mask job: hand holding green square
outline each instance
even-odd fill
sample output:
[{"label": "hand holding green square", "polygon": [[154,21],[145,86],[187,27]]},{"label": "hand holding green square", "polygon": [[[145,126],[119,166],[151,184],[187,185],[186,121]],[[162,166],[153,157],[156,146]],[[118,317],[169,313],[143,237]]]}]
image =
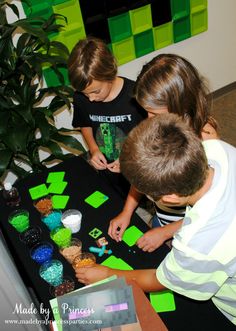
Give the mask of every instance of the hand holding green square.
[{"label": "hand holding green square", "polygon": [[98,191],[96,191],[93,193],[84,200],[84,201],[92,206],[92,207],[97,208],[109,199],[106,195]]},{"label": "hand holding green square", "polygon": [[115,257],[116,256],[111,255],[105,260],[101,263],[101,265],[116,269],[125,270],[132,270],[134,269],[123,260],[123,259]]},{"label": "hand holding green square", "polygon": [[126,230],[123,235],[122,239],[129,247],[133,246],[136,242],[143,234],[144,233],[135,226],[132,226],[127,229]]}]

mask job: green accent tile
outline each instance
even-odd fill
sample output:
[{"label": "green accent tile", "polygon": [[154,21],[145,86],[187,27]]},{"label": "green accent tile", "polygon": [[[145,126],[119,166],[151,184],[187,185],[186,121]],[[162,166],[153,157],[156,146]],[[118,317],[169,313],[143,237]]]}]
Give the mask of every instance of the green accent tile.
[{"label": "green accent tile", "polygon": [[68,2],[68,0],[51,0],[53,6],[61,4],[65,2]]},{"label": "green accent tile", "polygon": [[[86,36],[84,26],[80,26],[82,25],[75,23],[67,26],[67,28],[65,32],[62,32],[62,34],[64,42],[63,42],[67,47],[70,52],[71,52],[76,43],[81,39],[85,38]],[[60,34],[57,39],[60,41]]]},{"label": "green accent tile", "polygon": [[32,0],[30,8],[26,3],[22,3],[24,11],[27,17],[42,17],[46,19],[50,17],[53,13],[52,6],[47,2],[46,1],[42,2],[36,1],[36,3],[35,4]]},{"label": "green accent tile", "polygon": [[46,185],[44,184],[40,184],[40,185],[30,188],[29,191],[31,198],[34,200],[47,195],[48,194],[48,190]]},{"label": "green accent tile", "polygon": [[191,35],[196,35],[205,31],[208,29],[208,12],[206,8],[205,10],[203,10],[191,13],[190,19],[191,25]]},{"label": "green accent tile", "polygon": [[152,29],[148,30],[136,35],[134,35],[134,41],[135,47],[136,57],[139,57],[154,51],[154,50],[153,32]]},{"label": "green accent tile", "polygon": [[[54,6],[52,7],[54,12],[55,13],[63,15],[67,18],[67,24],[60,18],[56,19],[58,24],[63,24],[64,26],[62,30],[56,38],[55,40],[60,41],[65,44],[70,52],[74,46],[78,41],[86,36],[83,20],[81,12],[80,5],[78,0],[70,0]],[[69,79],[68,82],[69,85]]]},{"label": "green accent tile", "polygon": [[127,38],[131,36],[132,36],[131,26],[129,13],[127,11],[126,13],[108,18],[108,23],[111,40],[112,42],[116,42]]},{"label": "green accent tile", "polygon": [[100,229],[96,228],[95,228],[89,232],[89,234],[92,238],[97,239],[102,233],[102,231]]},{"label": "green accent tile", "polygon": [[157,27],[153,28],[154,42],[154,47],[156,50],[162,48],[163,48],[173,43],[173,23],[171,22],[167,22],[169,23],[166,23]]},{"label": "green accent tile", "polygon": [[[47,68],[43,70],[44,78],[46,82],[47,86],[51,86],[50,87],[61,85],[61,84],[57,75],[51,68]],[[65,85],[69,85],[69,83],[68,72],[66,68],[60,68],[59,70],[63,76],[64,77],[64,81]]]},{"label": "green accent tile", "polygon": [[182,17],[182,18],[173,22],[174,40],[175,43],[181,41],[190,37],[191,35],[190,21],[190,17],[188,16],[184,17]]},{"label": "green accent tile", "polygon": [[96,191],[93,193],[84,200],[87,203],[92,206],[92,207],[97,208],[104,203],[109,199],[108,196],[107,196],[99,191]]},{"label": "green accent tile", "polygon": [[115,43],[112,43],[112,50],[115,57],[117,59],[118,65],[121,65],[128,62],[133,60],[136,58],[134,42],[133,37],[131,37]]},{"label": "green accent tile", "polygon": [[132,10],[129,11],[131,24],[133,34],[137,34],[152,28],[152,21],[151,8],[150,4],[145,6]]},{"label": "green accent tile", "polygon": [[66,182],[53,182],[49,185],[48,189],[48,193],[62,194],[64,191],[68,183]]},{"label": "green accent tile", "polygon": [[69,196],[67,195],[54,195],[52,196],[52,200],[53,208],[56,209],[64,209],[66,206],[69,200]]},{"label": "green accent tile", "polygon": [[50,172],[48,175],[46,182],[49,183],[63,181],[65,174],[65,172],[63,171],[59,172]]},{"label": "green accent tile", "polygon": [[[69,25],[75,23],[76,23],[82,27],[84,26],[79,1],[77,0],[70,0],[54,6],[52,7],[54,12],[55,13],[63,15],[66,17],[67,17],[67,21],[68,25],[64,27],[65,32],[66,31]],[[61,19],[59,17],[56,22],[61,23]]]},{"label": "green accent tile", "polygon": [[172,20],[177,20],[185,16],[188,16],[190,13],[190,0],[171,0],[171,6]]},{"label": "green accent tile", "polygon": [[114,257],[116,256],[111,255],[105,260],[101,263],[101,265],[116,269],[123,270],[133,270],[133,268],[123,260],[120,258]]},{"label": "green accent tile", "polygon": [[131,226],[124,232],[122,240],[129,246],[133,246],[136,242],[143,234],[143,232],[139,230],[136,226]]},{"label": "green accent tile", "polygon": [[165,312],[177,310],[176,309],[174,297],[174,296],[171,290],[165,290],[167,291],[157,292],[151,292],[150,295],[150,300],[151,304],[157,313],[158,312]]},{"label": "green accent tile", "polygon": [[190,10],[191,14],[194,10],[195,13],[195,11],[199,11],[207,8],[207,0],[190,0]]}]

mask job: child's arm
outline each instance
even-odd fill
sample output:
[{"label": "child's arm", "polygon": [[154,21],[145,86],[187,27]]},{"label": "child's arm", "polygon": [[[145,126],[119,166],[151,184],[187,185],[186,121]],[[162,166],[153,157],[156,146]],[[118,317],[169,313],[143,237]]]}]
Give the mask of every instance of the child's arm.
[{"label": "child's arm", "polygon": [[81,132],[88,146],[91,156],[90,162],[91,164],[95,169],[102,170],[106,169],[107,165],[107,162],[105,157],[101,152],[93,136],[93,132],[91,127],[82,127],[81,130]]},{"label": "child's arm", "polygon": [[146,232],[143,236],[138,239],[137,243],[136,243],[138,247],[144,251],[151,252],[152,252],[159,247],[167,240],[173,237],[173,236],[177,230],[181,227],[183,220],[180,220],[161,227],[154,228]]},{"label": "child's arm", "polygon": [[120,214],[110,221],[110,225],[108,231],[108,233],[112,239],[116,240],[118,242],[122,240],[123,233],[130,223],[131,218],[134,211],[137,207],[142,196],[142,194],[137,191],[133,186],[131,186],[122,212]]},{"label": "child's arm", "polygon": [[128,280],[133,280],[146,292],[161,291],[165,289],[165,288],[158,280],[156,276],[156,269],[130,270],[122,270],[114,269],[100,265],[96,265],[91,267],[80,268],[76,270],[76,276],[79,282],[83,283],[87,285],[114,275],[116,275],[119,277],[124,277]]}]

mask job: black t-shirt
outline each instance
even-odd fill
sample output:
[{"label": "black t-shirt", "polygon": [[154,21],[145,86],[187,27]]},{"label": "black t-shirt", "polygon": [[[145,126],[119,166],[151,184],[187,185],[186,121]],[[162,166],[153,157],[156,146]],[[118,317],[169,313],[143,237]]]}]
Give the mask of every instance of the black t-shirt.
[{"label": "black t-shirt", "polygon": [[146,113],[142,107],[141,108],[133,97],[133,91],[135,82],[124,77],[124,83],[122,89],[117,97],[111,101],[107,102],[90,102],[88,98],[83,93],[77,92],[74,93],[74,114],[72,122],[73,127],[91,127],[93,131],[93,135],[101,151],[106,157],[108,161],[116,160],[119,156],[123,142],[130,130],[136,126],[140,121],[146,117]]}]

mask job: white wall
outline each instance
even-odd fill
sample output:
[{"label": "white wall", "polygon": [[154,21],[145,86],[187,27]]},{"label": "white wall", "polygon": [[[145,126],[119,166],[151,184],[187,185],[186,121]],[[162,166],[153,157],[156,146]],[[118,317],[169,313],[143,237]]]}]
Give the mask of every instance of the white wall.
[{"label": "white wall", "polygon": [[120,74],[135,80],[143,64],[147,62],[159,53],[175,53],[188,59],[191,63],[195,65],[202,75],[204,75],[209,81],[211,91],[214,91],[235,81],[236,81],[236,40],[235,36],[236,32],[236,0],[208,0],[208,29],[207,31],[178,43],[174,44],[151,53],[145,56],[123,65],[119,67],[119,74]]}]

